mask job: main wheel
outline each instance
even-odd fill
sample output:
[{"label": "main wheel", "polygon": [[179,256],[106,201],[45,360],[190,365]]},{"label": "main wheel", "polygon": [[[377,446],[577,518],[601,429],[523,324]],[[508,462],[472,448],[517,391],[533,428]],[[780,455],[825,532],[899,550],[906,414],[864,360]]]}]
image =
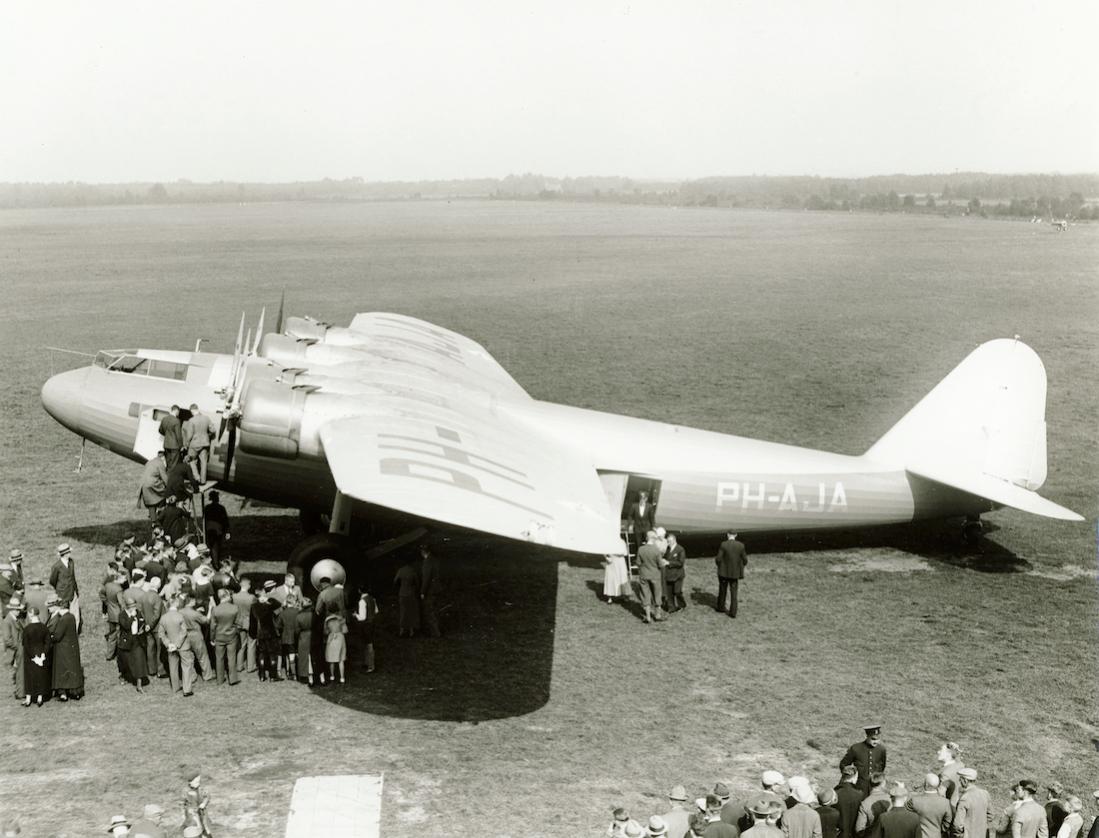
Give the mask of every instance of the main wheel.
[{"label": "main wheel", "polygon": [[345,582],[348,576],[348,569],[353,566],[354,554],[350,540],[345,536],[329,533],[318,533],[299,542],[292,551],[287,562],[287,573],[293,573],[307,596],[316,597],[320,578],[328,577],[333,583]]}]

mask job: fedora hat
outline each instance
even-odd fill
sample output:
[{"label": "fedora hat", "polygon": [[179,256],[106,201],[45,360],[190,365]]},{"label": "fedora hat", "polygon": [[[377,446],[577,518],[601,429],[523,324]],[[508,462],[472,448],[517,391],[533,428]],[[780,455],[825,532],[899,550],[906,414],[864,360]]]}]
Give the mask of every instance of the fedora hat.
[{"label": "fedora hat", "polygon": [[751,814],[765,817],[769,815],[771,811],[771,803],[772,801],[767,798],[759,798],[748,807],[748,810]]},{"label": "fedora hat", "polygon": [[110,823],[105,832],[111,833],[115,829],[122,826],[131,827],[132,825],[124,815],[114,815],[111,819]]},{"label": "fedora hat", "polygon": [[676,785],[671,791],[668,796],[671,801],[684,802],[688,800],[685,787],[681,785]]},{"label": "fedora hat", "polygon": [[647,834],[653,838],[659,836],[665,836],[669,833],[666,823],[662,817],[657,815],[654,815],[649,818],[647,829]]}]

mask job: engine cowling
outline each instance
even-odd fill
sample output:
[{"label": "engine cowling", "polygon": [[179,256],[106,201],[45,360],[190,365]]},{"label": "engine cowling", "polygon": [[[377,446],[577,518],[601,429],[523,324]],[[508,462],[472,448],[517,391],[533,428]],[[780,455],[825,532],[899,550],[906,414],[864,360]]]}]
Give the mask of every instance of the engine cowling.
[{"label": "engine cowling", "polygon": [[301,437],[302,421],[308,391],[269,380],[255,380],[246,385],[241,404],[241,414],[237,444],[241,451],[254,455],[292,459],[298,456]]}]

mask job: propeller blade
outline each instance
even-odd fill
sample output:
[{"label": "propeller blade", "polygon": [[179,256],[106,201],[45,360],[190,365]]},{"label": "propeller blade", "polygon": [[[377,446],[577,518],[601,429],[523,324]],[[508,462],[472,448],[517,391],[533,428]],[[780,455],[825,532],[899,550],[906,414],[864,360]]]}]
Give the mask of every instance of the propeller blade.
[{"label": "propeller blade", "polygon": [[277,334],[281,334],[283,329],[284,315],[285,289],[283,290],[280,299],[280,303],[277,315],[274,331]]},{"label": "propeller blade", "polygon": [[255,335],[255,339],[251,347],[249,354],[254,355],[257,353],[263,333],[263,329],[266,307],[261,310],[261,316],[258,322]]},{"label": "propeller blade", "polygon": [[237,356],[241,353],[244,333],[246,313],[242,311],[242,315],[238,331],[235,347],[234,355]]}]

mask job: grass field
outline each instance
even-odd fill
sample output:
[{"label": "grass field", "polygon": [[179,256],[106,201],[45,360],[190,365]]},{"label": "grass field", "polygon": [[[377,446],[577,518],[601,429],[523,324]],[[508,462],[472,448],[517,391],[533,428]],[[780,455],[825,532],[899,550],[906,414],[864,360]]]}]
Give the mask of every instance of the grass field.
[{"label": "grass field", "polygon": [[[115,542],[133,525],[138,467],[92,448],[75,474],[79,442],[42,412],[37,393],[47,375],[82,359],[44,352],[49,343],[83,351],[135,345],[230,350],[242,308],[254,318],[286,288],[288,309],[345,324],[356,311],[392,310],[432,320],[482,341],[534,397],[848,453],[864,450],[982,340],[1019,334],[1041,354],[1048,373],[1049,476],[1043,494],[1089,517],[1076,526],[1005,510],[988,517],[995,529],[978,552],[963,552],[943,529],[902,530],[819,541],[756,540],[737,622],[712,614],[711,543],[691,543],[687,585],[693,607],[664,624],[645,627],[631,609],[598,602],[602,573],[596,562],[530,556],[522,547],[478,542],[455,544],[448,559],[442,640],[397,641],[392,603],[385,600],[378,672],[334,692],[249,682],[231,693],[206,687],[186,705],[158,684],[144,697],[116,685],[92,607],[82,644],[90,694],[81,704],[24,710],[10,700],[1,704],[0,814],[21,813],[27,835],[94,834],[114,815],[155,800],[177,817],[183,765],[204,765],[218,834],[280,835],[295,778],[313,773],[386,772],[382,835],[524,836],[601,834],[612,805],[627,805],[637,817],[661,811],[672,784],[699,793],[718,779],[746,793],[767,766],[833,781],[836,763],[867,717],[884,723],[892,777],[911,781],[932,766],[939,741],[958,740],[998,804],[1018,776],[1060,780],[1081,794],[1096,786],[1096,447],[1099,228],[1010,224],[970,219],[472,202],[333,205],[265,205],[0,212],[2,447],[1,548],[23,547],[29,576],[45,576],[57,542],[73,543],[86,603]],[[290,514],[230,501],[236,554],[254,571],[277,571],[297,536]]]}]

